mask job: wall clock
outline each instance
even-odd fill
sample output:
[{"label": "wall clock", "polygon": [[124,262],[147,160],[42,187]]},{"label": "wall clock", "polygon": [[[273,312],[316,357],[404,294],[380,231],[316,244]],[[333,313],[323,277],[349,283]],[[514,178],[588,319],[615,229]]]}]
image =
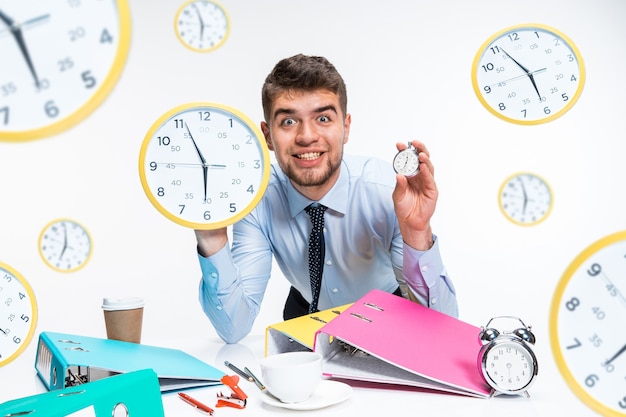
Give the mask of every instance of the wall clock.
[{"label": "wall clock", "polygon": [[551,346],[559,371],[573,392],[589,407],[604,416],[626,416],[626,390],[624,382],[626,377],[626,335],[623,331],[626,312],[626,230],[604,237],[583,250],[566,269],[556,288],[550,310],[549,327]]},{"label": "wall clock", "polygon": [[38,309],[34,293],[30,285],[18,271],[6,264],[0,262],[0,305],[2,306],[0,318],[0,366],[4,366],[16,358],[26,349],[34,334],[37,322]]},{"label": "wall clock", "polygon": [[108,95],[119,78],[128,53],[130,41],[130,18],[127,0],[75,1],[51,0],[44,2],[25,0],[0,6],[0,54],[3,64],[0,74],[0,138],[13,141],[26,140],[50,136],[72,127],[93,112]]},{"label": "wall clock", "polygon": [[538,124],[554,120],[568,111],[576,102],[581,95],[585,79],[585,70],[581,54],[575,45],[566,35],[555,29],[541,24],[526,24],[509,27],[495,34],[486,41],[477,52],[472,67],[472,84],[479,101],[494,115],[509,122],[525,125]]},{"label": "wall clock", "polygon": [[193,103],[181,105],[167,112],[154,123],[145,137],[140,150],[139,165],[140,178],[145,193],[154,206],[165,216],[178,224],[195,229],[214,229],[229,226],[242,218],[258,204],[268,186],[270,165],[269,152],[263,135],[250,119],[239,111],[225,105],[209,103]]},{"label": "wall clock", "polygon": [[92,254],[93,246],[91,236],[85,227],[80,223],[71,219],[62,218],[54,220],[45,226],[41,232],[38,243],[39,247],[39,253],[46,264],[51,268],[60,272],[74,272],[84,267],[89,260]]},{"label": "wall clock", "polygon": [[178,39],[188,48],[194,51],[201,52],[207,52],[215,50],[224,44],[230,32],[230,22],[228,14],[224,8],[217,2],[210,0],[190,0],[183,4],[177,12],[175,20],[175,29]]},{"label": "wall clock", "polygon": [[553,198],[551,188],[547,182],[541,177],[535,174],[523,172],[517,173],[507,178],[502,184],[499,190],[499,206],[502,212],[507,219],[516,224],[524,226],[528,226],[535,225],[545,220],[550,213],[553,205]]}]

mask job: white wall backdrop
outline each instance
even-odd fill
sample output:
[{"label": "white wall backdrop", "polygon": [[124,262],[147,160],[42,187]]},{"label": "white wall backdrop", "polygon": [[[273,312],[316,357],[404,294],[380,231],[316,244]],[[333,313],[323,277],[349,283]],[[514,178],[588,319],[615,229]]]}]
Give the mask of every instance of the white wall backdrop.
[{"label": "white wall backdrop", "polygon": [[[137,165],[140,146],[151,124],[166,111],[185,102],[208,101],[227,104],[261,121],[260,86],[276,61],[299,52],[328,56],[346,80],[353,123],[347,152],[393,158],[396,142],[419,138],[430,148],[441,195],[434,221],[443,256],[458,293],[462,319],[479,326],[498,315],[516,315],[532,326],[538,341],[535,349],[541,368],[532,395],[540,401],[554,397],[552,408],[534,408],[529,415],[553,415],[565,403],[579,416],[596,415],[574,397],[557,371],[548,341],[548,312],[555,286],[569,263],[587,246],[606,235],[626,228],[626,178],[624,125],[626,2],[619,0],[438,1],[418,0],[220,1],[230,15],[232,30],[224,46],[210,53],[197,53],[183,47],[174,33],[174,15],[184,1],[129,0],[132,20],[132,46],[122,76],[107,100],[90,116],[75,127],[52,137],[19,143],[0,141],[0,260],[19,270],[34,288],[39,307],[38,331],[50,331],[105,336],[100,305],[104,296],[135,295],[145,297],[144,339],[187,337],[191,332],[212,341],[218,337],[197,303],[197,287],[200,276],[193,231],[179,227],[158,213],[148,201],[140,184]],[[478,48],[493,34],[510,25],[538,22],[561,30],[577,44],[586,65],[587,79],[581,98],[567,114],[549,123],[535,126],[514,125],[494,117],[478,102],[471,85],[471,65]],[[521,227],[509,222],[498,209],[498,189],[505,178],[518,171],[532,171],[547,179],[554,192],[554,207],[548,219],[534,227]],[[87,226],[94,240],[94,253],[87,267],[65,275],[45,266],[37,250],[38,235],[47,223],[58,217],[72,217]],[[268,324],[279,322],[287,285],[276,268],[255,331],[258,337]],[[36,345],[34,341],[19,359],[0,369],[0,403],[7,380],[17,369],[31,371]]]}]

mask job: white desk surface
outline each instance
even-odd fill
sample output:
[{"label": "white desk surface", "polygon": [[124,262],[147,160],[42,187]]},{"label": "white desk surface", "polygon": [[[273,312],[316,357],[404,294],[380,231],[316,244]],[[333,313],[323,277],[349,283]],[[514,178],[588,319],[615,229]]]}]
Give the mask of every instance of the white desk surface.
[{"label": "white desk surface", "polygon": [[[530,397],[495,397],[488,399],[481,399],[413,389],[393,388],[386,386],[353,383],[353,395],[344,402],[318,410],[306,411],[297,411],[274,407],[261,402],[261,393],[254,384],[242,380],[240,386],[249,396],[247,407],[242,410],[231,408],[215,408],[214,416],[238,416],[291,415],[300,414],[307,417],[322,416],[384,416],[391,415],[405,416],[522,417],[572,415],[579,417],[599,415],[574,398],[554,369],[543,373],[540,362],[539,376],[530,390]],[[264,356],[265,334],[252,334],[238,344],[226,345],[214,336],[194,339],[160,340],[142,340],[147,344],[181,349],[231,374],[230,370],[223,365],[226,359],[243,369],[245,365],[259,376],[258,360]],[[36,337],[29,347],[19,358],[0,369],[0,403],[13,399],[45,392],[45,388],[36,375],[34,365]],[[192,407],[180,400],[175,393],[167,393],[162,396],[166,417],[194,417],[200,415]],[[201,388],[188,391],[193,397],[214,408],[217,392],[230,392],[226,386],[217,387]]]}]

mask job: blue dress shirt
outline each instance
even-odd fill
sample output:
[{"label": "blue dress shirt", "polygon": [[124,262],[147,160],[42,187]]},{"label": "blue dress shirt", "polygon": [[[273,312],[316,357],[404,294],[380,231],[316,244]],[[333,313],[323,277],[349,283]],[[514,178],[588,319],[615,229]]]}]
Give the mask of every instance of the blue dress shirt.
[{"label": "blue dress shirt", "polygon": [[[322,310],[354,302],[374,288],[393,293],[399,285],[405,296],[410,295],[421,304],[453,316],[459,315],[454,287],[446,272],[441,259],[436,236],[433,247],[427,251],[418,251],[404,244],[394,210],[392,195],[395,184],[395,174],[390,164],[377,158],[344,155],[337,184],[318,202],[328,207],[325,214],[325,254],[323,278],[318,308]],[[308,301],[312,300],[307,262],[308,240],[311,226],[309,217],[303,209],[313,202],[297,192],[277,165],[272,165],[269,185],[261,201],[251,213],[233,226],[232,247],[227,244],[221,251],[208,258],[198,255],[203,276],[200,285],[200,304],[221,338],[228,343],[235,343],[248,334],[258,313],[271,273],[273,255],[284,276]]]}]

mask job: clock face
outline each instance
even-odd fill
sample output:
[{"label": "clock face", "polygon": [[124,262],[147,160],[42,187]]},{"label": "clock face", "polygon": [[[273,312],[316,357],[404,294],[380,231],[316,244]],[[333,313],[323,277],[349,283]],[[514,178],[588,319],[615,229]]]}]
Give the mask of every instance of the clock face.
[{"label": "clock face", "polygon": [[0,366],[4,366],[16,358],[26,349],[34,334],[37,322],[37,305],[33,290],[20,273],[8,265],[0,262],[0,304],[2,308],[0,318]]},{"label": "clock face", "polygon": [[178,39],[187,47],[192,50],[200,52],[208,52],[216,49],[223,45],[227,38],[230,30],[230,24],[228,15],[226,11],[221,5],[214,1],[204,0],[192,0],[184,3],[177,13],[175,21],[175,28]]},{"label": "clock face", "polygon": [[403,175],[408,177],[416,175],[418,171],[419,167],[419,159],[417,151],[409,143],[409,147],[397,153],[393,161],[393,165],[395,172]]},{"label": "clock face", "polygon": [[574,393],[592,409],[604,416],[624,416],[626,412],[626,391],[624,384],[626,377],[626,336],[623,331],[626,314],[626,231],[607,236],[594,243],[577,256],[567,268],[557,285],[550,310],[550,338],[552,350],[560,372]]},{"label": "clock face", "polygon": [[255,207],[263,196],[269,180],[270,161],[268,148],[261,132],[243,113],[226,106],[208,103],[194,103],[183,105],[171,110],[156,121],[145,137],[140,152],[139,169],[142,186],[153,205],[165,216],[178,224],[195,229],[214,229],[228,226],[241,219]]},{"label": "clock face", "polygon": [[547,218],[551,210],[553,203],[552,192],[550,187],[546,181],[537,175],[529,173],[517,173],[506,179],[501,186],[499,192],[499,206],[506,218],[516,224],[526,226],[535,225],[541,222]]},{"label": "clock face", "polygon": [[87,230],[79,223],[73,220],[67,219],[57,219],[48,224],[42,231],[39,238],[39,251],[42,258],[48,266],[60,272],[71,272],[76,271],[84,267],[90,258],[92,253],[92,240]]},{"label": "clock face", "polygon": [[578,50],[571,40],[555,29],[542,25],[533,24],[515,26],[504,30],[494,35],[483,44],[476,55],[472,69],[472,81],[474,90],[480,101],[489,111],[498,117],[510,122],[529,125],[551,121],[561,116],[573,106],[581,94],[585,78],[585,71],[582,59]]},{"label": "clock face", "polygon": [[51,0],[44,2],[26,0],[11,2],[0,9],[0,55],[3,63],[0,79],[0,138],[7,140],[25,140],[49,136],[60,132],[74,125],[91,113],[106,97],[120,76],[128,52],[130,39],[130,17],[126,0],[77,1]]},{"label": "clock face", "polygon": [[482,359],[482,368],[483,374],[489,385],[498,391],[507,394],[514,394],[526,391],[537,373],[537,362],[532,351],[527,348],[523,343],[512,338],[504,337],[502,340],[498,339],[489,344],[484,346],[485,350]]}]

